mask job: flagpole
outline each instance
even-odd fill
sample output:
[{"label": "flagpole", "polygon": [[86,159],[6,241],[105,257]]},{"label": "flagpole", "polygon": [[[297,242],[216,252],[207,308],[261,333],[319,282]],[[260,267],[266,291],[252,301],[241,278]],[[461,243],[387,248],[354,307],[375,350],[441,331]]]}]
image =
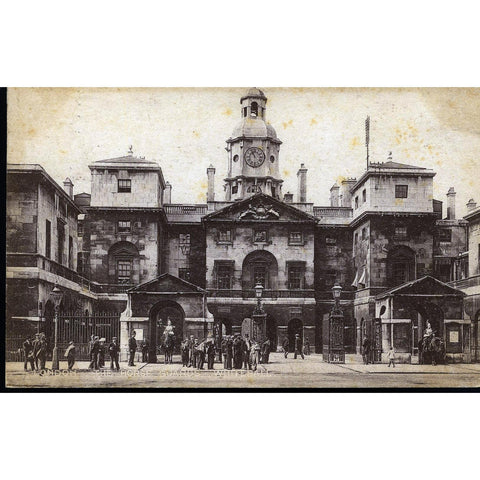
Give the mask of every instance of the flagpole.
[{"label": "flagpole", "polygon": [[370,116],[367,116],[366,120],[365,121],[365,135],[366,149],[366,153],[367,171],[369,167],[369,148],[370,128]]}]

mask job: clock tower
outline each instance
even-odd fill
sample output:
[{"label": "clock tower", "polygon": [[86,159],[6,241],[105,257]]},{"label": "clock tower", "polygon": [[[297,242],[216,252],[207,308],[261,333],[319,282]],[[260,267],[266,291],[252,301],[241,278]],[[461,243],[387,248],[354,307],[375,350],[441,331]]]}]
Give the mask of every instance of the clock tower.
[{"label": "clock tower", "polygon": [[250,88],[240,100],[241,108],[241,120],[235,128],[231,137],[227,140],[228,164],[228,176],[225,180],[226,200],[230,201],[241,200],[258,192],[262,192],[275,198],[281,199],[281,188],[283,181],[280,177],[279,170],[279,155],[281,142],[277,136],[274,128],[265,121],[265,116],[267,99],[263,92],[256,88]]}]

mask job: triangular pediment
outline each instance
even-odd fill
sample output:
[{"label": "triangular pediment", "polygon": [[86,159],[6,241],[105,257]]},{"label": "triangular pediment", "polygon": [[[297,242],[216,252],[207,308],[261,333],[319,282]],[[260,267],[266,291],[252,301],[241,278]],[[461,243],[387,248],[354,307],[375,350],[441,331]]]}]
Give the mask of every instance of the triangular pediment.
[{"label": "triangular pediment", "polygon": [[425,276],[421,278],[398,286],[384,292],[378,295],[377,298],[381,298],[386,296],[401,295],[427,295],[436,296],[453,295],[464,296],[464,293],[433,277],[429,276]]},{"label": "triangular pediment", "polygon": [[189,282],[167,273],[165,273],[155,279],[136,286],[128,290],[128,293],[171,293],[175,294],[180,293],[204,293],[203,289]]},{"label": "triangular pediment", "polygon": [[241,201],[235,202],[217,211],[211,213],[203,218],[204,222],[226,221],[247,222],[292,222],[315,223],[317,218],[295,207],[262,193],[259,193]]}]

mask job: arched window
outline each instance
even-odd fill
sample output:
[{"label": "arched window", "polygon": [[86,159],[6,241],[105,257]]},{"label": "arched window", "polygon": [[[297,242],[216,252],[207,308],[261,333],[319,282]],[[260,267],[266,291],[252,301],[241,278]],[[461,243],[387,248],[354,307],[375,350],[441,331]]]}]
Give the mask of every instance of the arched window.
[{"label": "arched window", "polygon": [[267,251],[261,250],[252,252],[245,257],[242,267],[242,288],[248,290],[253,289],[256,284],[261,284],[266,289],[277,289],[278,264],[274,255]]},{"label": "arched window", "polygon": [[113,245],[110,249],[108,255],[109,279],[109,283],[118,284],[127,284],[131,285],[140,283],[139,272],[139,252],[135,245],[129,242],[121,241]]},{"label": "arched window", "polygon": [[252,102],[251,107],[251,114],[255,116],[258,116],[258,106],[257,102]]}]

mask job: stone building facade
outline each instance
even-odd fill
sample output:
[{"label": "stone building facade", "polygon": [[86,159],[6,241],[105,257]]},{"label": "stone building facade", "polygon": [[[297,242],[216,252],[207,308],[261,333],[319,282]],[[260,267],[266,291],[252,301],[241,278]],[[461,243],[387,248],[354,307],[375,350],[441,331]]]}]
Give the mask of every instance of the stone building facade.
[{"label": "stone building facade", "polygon": [[[474,214],[458,220],[455,215],[455,193],[452,187],[447,194],[447,216],[443,218],[441,202],[433,198],[434,171],[393,161],[370,163],[360,178],[347,178],[330,189],[330,205],[318,206],[308,202],[308,170],[304,164],[299,165],[297,194],[283,193],[280,163],[282,142],[266,119],[267,97],[260,89],[249,89],[240,100],[240,121],[226,141],[228,175],[224,181],[225,199],[214,199],[215,166],[207,167],[208,190],[204,204],[172,204],[172,186],[164,180],[160,165],[128,152],[127,156],[98,161],[89,166],[91,173],[91,192],[73,196],[73,183],[67,179],[64,192],[39,166],[9,166],[7,222],[8,269],[7,318],[14,323],[21,318],[33,320],[44,316],[49,290],[56,283],[73,292],[83,308],[109,310],[121,315],[121,344],[125,349],[128,336],[133,329],[150,343],[150,358],[153,362],[167,321],[171,320],[179,337],[241,333],[245,320],[251,318],[256,304],[254,285],[263,286],[262,304],[266,314],[266,334],[275,349],[288,336],[291,341],[296,333],[308,340],[318,354],[322,351],[322,319],[333,307],[331,288],[337,283],[343,288],[340,304],[345,316],[345,344],[348,353],[360,354],[368,322],[377,317],[381,323],[383,351],[393,344],[405,362],[417,361],[419,339],[429,320],[446,342],[448,355],[457,362],[475,359],[473,321],[476,312],[466,313],[463,293],[454,282],[467,276],[467,256],[479,255],[471,245],[476,226]],[[23,302],[29,285],[22,253],[35,256],[35,261],[62,265],[63,270],[45,284],[38,282],[36,295]],[[45,225],[48,219],[51,225],[50,244],[62,246],[46,255]],[[424,298],[421,303],[415,300],[421,294]],[[39,181],[28,182],[29,175]]]}]

